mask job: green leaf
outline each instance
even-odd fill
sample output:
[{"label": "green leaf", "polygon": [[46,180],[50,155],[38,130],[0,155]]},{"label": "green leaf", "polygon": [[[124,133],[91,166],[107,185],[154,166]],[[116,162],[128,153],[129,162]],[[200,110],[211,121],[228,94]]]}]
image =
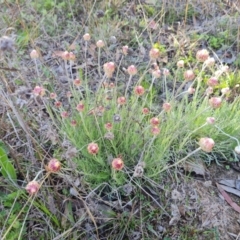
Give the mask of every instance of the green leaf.
[{"label": "green leaf", "polygon": [[14,167],[7,156],[6,152],[5,151],[1,146],[0,149],[0,164],[1,170],[0,170],[2,174],[5,178],[11,179],[15,181],[16,181],[17,178],[15,169],[14,168]]}]

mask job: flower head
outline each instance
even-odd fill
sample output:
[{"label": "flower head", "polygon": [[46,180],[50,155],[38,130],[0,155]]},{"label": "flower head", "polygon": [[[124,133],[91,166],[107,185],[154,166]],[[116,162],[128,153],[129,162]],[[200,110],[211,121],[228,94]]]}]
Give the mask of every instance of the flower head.
[{"label": "flower head", "polygon": [[190,94],[194,94],[195,92],[195,88],[191,87],[189,87],[187,91],[189,95]]},{"label": "flower head", "polygon": [[64,119],[68,118],[69,115],[67,111],[63,111],[62,113],[61,111],[61,117]]},{"label": "flower head", "polygon": [[213,124],[215,123],[215,118],[213,117],[207,117],[206,121],[207,123],[212,125]]},{"label": "flower head", "polygon": [[81,101],[76,107],[77,111],[82,112],[83,112],[85,107],[83,103]]},{"label": "flower head", "polygon": [[196,59],[200,62],[202,62],[206,61],[209,57],[209,52],[205,49],[201,49],[203,50],[199,50],[196,55]]},{"label": "flower head", "polygon": [[35,59],[39,58],[39,54],[34,48],[30,53],[30,57],[33,59]]},{"label": "flower head", "polygon": [[77,121],[73,119],[72,121],[71,119],[71,123],[70,121],[71,126],[76,127],[77,125]]},{"label": "flower head", "polygon": [[90,41],[91,37],[89,33],[85,33],[83,36],[83,39],[86,41]]},{"label": "flower head", "polygon": [[212,78],[208,79],[207,84],[208,86],[213,87],[217,86],[219,83],[218,79],[215,77],[210,77]]},{"label": "flower head", "polygon": [[152,76],[155,78],[160,78],[161,76],[161,72],[158,68],[157,70],[153,70],[152,72]]},{"label": "flower head", "polygon": [[150,119],[150,124],[153,126],[158,126],[160,124],[160,120],[156,117],[154,117]]},{"label": "flower head", "polygon": [[50,172],[54,172],[52,173],[58,172],[61,168],[61,164],[59,160],[55,158],[52,158],[48,163],[47,167],[46,165],[46,170]]},{"label": "flower head", "polygon": [[179,68],[183,68],[184,66],[184,61],[183,60],[179,60],[177,63],[177,67]]},{"label": "flower head", "polygon": [[157,48],[153,48],[149,51],[149,55],[150,59],[155,60],[160,56],[160,52]]},{"label": "flower head", "polygon": [[61,55],[62,59],[65,60],[70,60],[74,61],[76,58],[76,57],[73,52],[64,51]]},{"label": "flower head", "polygon": [[113,73],[115,70],[115,64],[112,62],[108,62],[104,64],[103,68],[105,73],[108,78],[111,78],[113,74]]},{"label": "flower head", "polygon": [[205,59],[205,62],[204,62],[206,66],[211,67],[209,66],[214,66],[215,63],[215,59],[213,57],[209,57],[206,61]]},{"label": "flower head", "polygon": [[25,188],[27,192],[31,195],[33,195],[37,193],[40,188],[40,186],[38,182],[36,181],[32,181],[30,182],[29,182]]},{"label": "flower head", "polygon": [[119,105],[123,105],[126,104],[126,98],[122,96],[120,97],[118,97],[117,102]]},{"label": "flower head", "polygon": [[130,65],[127,70],[128,74],[133,76],[134,75],[138,74],[137,73],[137,69],[134,65]]},{"label": "flower head", "polygon": [[151,133],[154,135],[158,135],[160,132],[160,130],[158,126],[153,126],[151,129]]},{"label": "flower head", "polygon": [[98,40],[96,43],[96,46],[99,48],[101,48],[105,46],[104,42],[102,40]]},{"label": "flower head", "polygon": [[129,47],[126,45],[122,47],[122,51],[124,55],[127,55],[128,53]]},{"label": "flower head", "polygon": [[164,76],[168,76],[170,73],[170,71],[168,69],[164,68],[163,70],[163,74]]},{"label": "flower head", "polygon": [[195,78],[195,74],[194,74],[193,70],[188,70],[184,72],[184,77],[185,81],[191,81]]},{"label": "flower head", "polygon": [[144,87],[143,87],[139,85],[140,86],[136,86],[134,90],[135,94],[139,96],[143,95],[145,91]]},{"label": "flower head", "polygon": [[171,104],[167,102],[163,103],[163,109],[167,112],[169,112],[171,109]]},{"label": "flower head", "polygon": [[105,127],[108,131],[112,130],[112,126],[113,128],[112,123],[109,122],[104,125]]},{"label": "flower head", "polygon": [[104,138],[108,140],[113,140],[114,138],[114,134],[112,132],[108,131],[109,132],[105,133]]},{"label": "flower head", "polygon": [[143,108],[142,111],[142,113],[146,115],[150,113],[148,112],[150,112],[148,108]]},{"label": "flower head", "polygon": [[201,138],[199,141],[199,145],[203,151],[207,152],[211,152],[215,144],[214,140],[210,138],[206,137],[205,138]]},{"label": "flower head", "polygon": [[51,98],[49,99],[56,99],[57,98],[57,94],[52,92],[52,94],[51,92],[49,97]]},{"label": "flower head", "polygon": [[54,104],[56,108],[57,107],[58,108],[62,106],[62,103],[60,101],[56,101]]},{"label": "flower head", "polygon": [[221,97],[211,97],[213,98],[209,99],[209,103],[212,108],[219,108],[221,106],[222,102],[222,101]]},{"label": "flower head", "polygon": [[112,161],[112,168],[116,170],[120,170],[124,167],[124,163],[122,159],[120,158],[114,158]]},{"label": "flower head", "polygon": [[99,149],[98,144],[94,143],[90,143],[90,145],[89,143],[87,149],[90,154],[95,155],[98,153]]},{"label": "flower head", "polygon": [[77,78],[77,79],[74,80],[73,83],[75,86],[80,86],[81,84],[81,80]]},{"label": "flower head", "polygon": [[205,90],[206,95],[211,95],[213,92],[213,87],[211,87],[209,86],[206,90],[206,92]]},{"label": "flower head", "polygon": [[41,97],[45,95],[45,89],[43,87],[37,86],[33,89],[33,94],[36,96],[40,96]]}]

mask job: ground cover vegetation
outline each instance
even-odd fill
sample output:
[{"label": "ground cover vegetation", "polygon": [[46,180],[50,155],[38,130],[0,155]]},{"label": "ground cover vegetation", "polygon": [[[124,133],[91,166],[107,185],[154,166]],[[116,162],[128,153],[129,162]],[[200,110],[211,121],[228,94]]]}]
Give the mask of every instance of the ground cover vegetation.
[{"label": "ground cover vegetation", "polygon": [[[217,182],[220,178],[235,177],[240,169],[239,163],[240,155],[240,95],[239,50],[239,4],[234,2],[214,1],[123,1],[60,1],[49,0],[45,1],[1,1],[0,76],[0,118],[1,122],[0,163],[1,180],[0,189],[0,239],[172,239],[238,239],[240,226],[238,208],[231,208],[218,193]],[[240,200],[235,198],[236,206]]]}]

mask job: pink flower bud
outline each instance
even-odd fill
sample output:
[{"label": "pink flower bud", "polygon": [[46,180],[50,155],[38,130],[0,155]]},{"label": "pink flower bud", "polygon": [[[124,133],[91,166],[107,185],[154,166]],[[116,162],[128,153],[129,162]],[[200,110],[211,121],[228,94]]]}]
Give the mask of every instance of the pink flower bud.
[{"label": "pink flower bud", "polygon": [[81,80],[79,79],[75,79],[73,82],[74,85],[76,86],[80,86],[81,84]]},{"label": "pink flower bud", "polygon": [[109,122],[104,125],[105,127],[108,131],[112,130],[112,123]]},{"label": "pink flower bud", "polygon": [[151,66],[152,69],[155,70],[159,70],[159,66],[158,66],[157,62],[153,62]]},{"label": "pink flower bud", "polygon": [[156,126],[160,124],[160,120],[156,117],[154,117],[150,119],[150,123],[152,126]]},{"label": "pink flower bud", "polygon": [[221,106],[222,102],[222,101],[221,97],[211,97],[213,98],[209,99],[209,105],[213,108],[219,108]]},{"label": "pink flower bud", "polygon": [[154,20],[150,20],[149,24],[148,25],[150,29],[156,30],[158,26],[158,25]]},{"label": "pink flower bud", "polygon": [[61,164],[59,160],[55,158],[52,158],[48,163],[47,167],[46,165],[46,169],[48,172],[52,172],[54,173],[59,171],[61,167]]},{"label": "pink flower bud", "polygon": [[68,118],[69,115],[68,112],[64,111],[61,113],[61,117],[64,119]]},{"label": "pink flower bud", "polygon": [[39,58],[39,53],[34,49],[33,49],[30,54],[30,56],[32,59],[36,59]]},{"label": "pink flower bud", "polygon": [[225,95],[230,93],[230,88],[226,87],[227,88],[222,88],[221,91],[222,94]]},{"label": "pink flower bud", "polygon": [[221,67],[221,71],[226,73],[227,72],[229,71],[229,67],[226,65],[225,65]]},{"label": "pink flower bud", "polygon": [[166,102],[167,103],[163,103],[163,107],[164,111],[169,112],[171,109],[171,104]]},{"label": "pink flower bud", "polygon": [[185,81],[192,81],[195,77],[195,75],[193,71],[192,70],[188,70],[184,72],[184,77]]},{"label": "pink flower bud", "polygon": [[189,87],[187,91],[189,94],[194,94],[195,92],[195,88],[191,87]]},{"label": "pink flower bud", "polygon": [[210,57],[203,63],[207,64],[205,65],[209,67],[211,66],[214,66],[215,62],[215,59],[211,57]]},{"label": "pink flower bud", "polygon": [[55,93],[50,93],[50,99],[56,99],[57,98],[57,94]]},{"label": "pink flower bud", "polygon": [[36,96],[40,96],[41,97],[45,95],[45,89],[43,87],[37,86],[36,86],[33,91],[33,94]]},{"label": "pink flower bud", "polygon": [[66,94],[67,98],[71,98],[72,96],[72,94],[69,90]]},{"label": "pink flower bud", "polygon": [[169,76],[170,72],[168,69],[164,68],[163,71],[163,75],[168,76]]},{"label": "pink flower bud", "polygon": [[65,60],[69,60],[70,56],[69,52],[68,51],[64,51],[61,55],[62,59]]},{"label": "pink flower bud", "polygon": [[86,41],[90,41],[91,37],[89,33],[85,33],[83,36],[83,39]]},{"label": "pink flower bud", "polygon": [[75,120],[71,120],[71,123],[70,121],[71,126],[76,127],[77,125],[77,121]]},{"label": "pink flower bud", "polygon": [[152,73],[153,77],[158,78],[162,77],[161,76],[161,72],[158,68],[157,70],[153,70]]},{"label": "pink flower bud", "polygon": [[213,124],[215,123],[215,118],[213,117],[207,117],[206,121],[207,123],[212,125]]},{"label": "pink flower bud", "polygon": [[202,62],[206,61],[209,57],[209,52],[205,49],[201,49],[203,50],[199,50],[196,55],[196,59],[200,62]]},{"label": "pink flower bud", "polygon": [[75,61],[76,59],[76,57],[74,53],[73,52],[69,52],[69,59],[67,60]]},{"label": "pink flower bud", "polygon": [[147,108],[143,108],[142,111],[142,113],[146,115],[149,114],[149,109]]},{"label": "pink flower bud", "polygon": [[208,86],[213,87],[218,85],[219,83],[218,79],[215,77],[210,77],[212,78],[208,79],[207,84]]},{"label": "pink flower bud", "polygon": [[158,135],[160,132],[160,130],[158,126],[153,126],[151,129],[151,133],[154,135]]},{"label": "pink flower bud", "polygon": [[118,97],[117,102],[119,105],[123,105],[126,104],[126,98],[122,96],[123,97]]},{"label": "pink flower bud", "polygon": [[98,144],[94,143],[90,143],[90,145],[89,143],[87,149],[90,154],[95,155],[98,153],[99,149]]},{"label": "pink flower bud", "polygon": [[179,68],[183,68],[184,66],[184,61],[183,60],[179,60],[177,63],[177,67]]},{"label": "pink flower bud", "polygon": [[76,106],[77,111],[82,112],[84,111],[84,107],[85,107],[83,103],[81,101],[77,106],[77,108]]},{"label": "pink flower bud", "polygon": [[113,73],[115,70],[115,64],[112,62],[108,62],[104,64],[103,68],[105,73],[108,78],[111,78],[113,74]]},{"label": "pink flower bud", "polygon": [[29,182],[25,188],[27,192],[31,195],[33,195],[37,193],[40,188],[40,186],[38,182],[36,181],[32,181],[30,182]]},{"label": "pink flower bud", "polygon": [[130,65],[127,70],[128,74],[131,75],[136,75],[137,73],[137,69],[134,65]]},{"label": "pink flower bud", "polygon": [[150,59],[155,60],[160,56],[160,51],[156,48],[152,48],[149,53],[149,55]]},{"label": "pink flower bud", "polygon": [[203,151],[207,152],[211,152],[215,144],[214,140],[210,138],[204,137],[206,138],[201,138],[199,142],[199,145]]},{"label": "pink flower bud", "polygon": [[206,90],[205,92],[207,96],[211,95],[213,92],[213,87],[211,87],[209,86]]},{"label": "pink flower bud", "polygon": [[105,45],[103,41],[102,40],[98,40],[96,43],[96,46],[99,48],[103,48]]},{"label": "pink flower bud", "polygon": [[128,54],[129,47],[126,45],[122,47],[122,51],[125,56]]},{"label": "pink flower bud", "polygon": [[56,101],[54,104],[56,108],[57,107],[58,108],[62,106],[62,103],[60,101]]},{"label": "pink flower bud", "polygon": [[139,96],[143,95],[145,91],[145,90],[142,86],[138,85],[140,86],[136,86],[134,90],[135,94]]},{"label": "pink flower bud", "polygon": [[112,160],[112,168],[115,170],[119,170],[123,169],[124,165],[124,163],[122,159],[120,158],[116,158]]}]

